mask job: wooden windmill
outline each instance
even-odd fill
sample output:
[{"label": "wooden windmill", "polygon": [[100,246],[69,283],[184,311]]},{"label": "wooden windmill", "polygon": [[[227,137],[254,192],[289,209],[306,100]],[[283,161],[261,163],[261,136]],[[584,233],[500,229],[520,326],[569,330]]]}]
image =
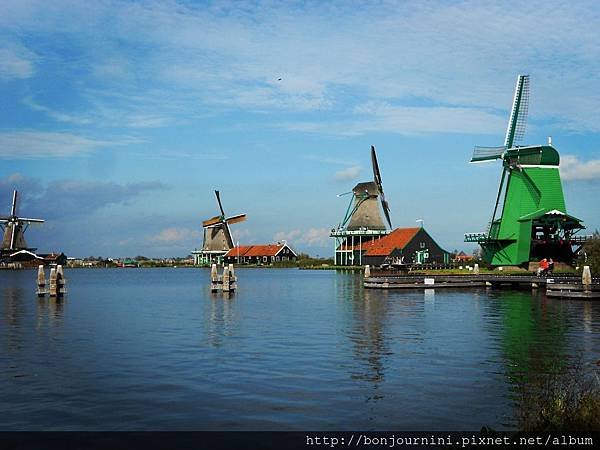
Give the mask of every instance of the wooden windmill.
[{"label": "wooden windmill", "polygon": [[371,156],[373,172],[373,181],[358,183],[352,190],[353,197],[349,205],[344,218],[338,228],[351,231],[365,229],[372,230],[386,230],[379,208],[380,203],[388,225],[391,230],[392,226],[389,211],[389,205],[385,199],[383,189],[381,177],[374,146],[371,146]]},{"label": "wooden windmill", "polygon": [[[362,252],[355,252],[356,248],[360,249],[363,244],[382,236],[389,234],[386,224],[392,229],[389,205],[385,198],[382,183],[381,175],[374,146],[371,146],[371,157],[373,172],[373,181],[358,183],[352,191],[342,195],[352,194],[345,216],[337,228],[332,229],[330,237],[334,238],[335,251],[334,256],[334,263],[340,265],[362,265]],[[381,214],[382,209],[386,220],[385,224]]]},{"label": "wooden windmill", "polygon": [[469,233],[465,235],[465,242],[476,242],[481,245],[484,260],[492,265],[506,265],[525,266],[531,260],[548,258],[571,263],[574,256],[574,248],[583,243],[584,237],[573,236],[578,231],[585,228],[579,219],[567,214],[559,171],[560,155],[550,142],[546,145],[524,146],[516,145],[524,136],[528,109],[529,93],[529,75],[518,75],[513,103],[506,134],[504,145],[500,147],[475,147],[471,163],[502,159],[503,170],[491,220],[487,231],[482,233]]},{"label": "wooden windmill", "polygon": [[202,249],[202,253],[205,263],[211,263],[222,256],[234,246],[234,242],[232,236],[229,226],[246,220],[246,214],[242,214],[226,217],[221,201],[219,191],[215,189],[215,194],[219,208],[221,214],[211,218],[202,222],[204,233],[204,237]]},{"label": "wooden windmill", "polygon": [[45,220],[22,217],[17,216],[18,192],[15,190],[13,194],[12,204],[10,214],[9,216],[0,216],[0,228],[3,232],[2,246],[0,250],[0,254],[5,256],[21,250],[35,251],[35,248],[28,248],[24,236],[24,234],[30,224],[35,223],[43,223]]}]

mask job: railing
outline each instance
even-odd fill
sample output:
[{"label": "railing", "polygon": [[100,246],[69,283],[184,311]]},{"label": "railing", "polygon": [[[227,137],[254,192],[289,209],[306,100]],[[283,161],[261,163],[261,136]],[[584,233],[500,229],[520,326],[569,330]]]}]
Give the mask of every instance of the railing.
[{"label": "railing", "polygon": [[464,238],[464,242],[475,242],[479,243],[484,242],[488,240],[487,235],[485,232],[479,232],[475,233],[465,233]]},{"label": "railing", "polygon": [[582,244],[589,240],[593,239],[595,237],[592,235],[576,235],[578,236],[573,236],[569,239],[572,244]]},{"label": "railing", "polygon": [[387,235],[392,231],[386,230],[371,230],[367,229],[363,230],[351,230],[353,231],[342,229],[332,229],[330,233],[330,237],[341,237],[354,236],[376,236]]}]

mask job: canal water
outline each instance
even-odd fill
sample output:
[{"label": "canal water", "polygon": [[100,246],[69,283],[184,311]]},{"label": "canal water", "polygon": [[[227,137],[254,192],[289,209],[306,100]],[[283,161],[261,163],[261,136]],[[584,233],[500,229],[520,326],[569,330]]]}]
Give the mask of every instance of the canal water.
[{"label": "canal water", "polygon": [[577,361],[594,365],[600,354],[600,304],[578,301],[559,301],[526,291],[494,290],[364,291],[361,273],[288,269],[238,269],[239,291],[229,298],[210,293],[208,269],[68,269],[68,295],[63,301],[35,297],[35,271],[0,271],[0,430],[479,430],[483,425],[497,429],[513,429],[522,386],[532,376],[553,371]]}]

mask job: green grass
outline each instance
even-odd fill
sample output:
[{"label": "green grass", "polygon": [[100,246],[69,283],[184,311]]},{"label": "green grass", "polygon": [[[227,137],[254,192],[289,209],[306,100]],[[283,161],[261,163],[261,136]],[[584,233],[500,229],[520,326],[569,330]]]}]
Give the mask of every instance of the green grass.
[{"label": "green grass", "polygon": [[520,431],[530,433],[553,432],[562,431],[591,432],[600,430],[600,380],[598,367],[585,367],[579,363],[566,368],[563,372],[549,375],[540,375],[537,380],[521,388],[521,398],[518,413]]}]

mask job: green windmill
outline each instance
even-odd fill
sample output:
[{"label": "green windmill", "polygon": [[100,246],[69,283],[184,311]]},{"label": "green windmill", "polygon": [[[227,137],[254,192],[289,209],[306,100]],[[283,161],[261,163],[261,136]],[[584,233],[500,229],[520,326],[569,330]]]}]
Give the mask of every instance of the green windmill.
[{"label": "green windmill", "polygon": [[548,145],[524,146],[515,145],[524,137],[529,99],[529,75],[519,75],[517,81],[512,109],[503,147],[475,147],[471,163],[502,159],[503,170],[494,208],[488,231],[483,233],[466,233],[464,242],[475,242],[480,244],[484,260],[491,265],[527,266],[529,261],[550,258],[570,264],[586,237],[574,235],[585,228],[580,220],[567,214],[559,171],[560,156],[549,140]]}]

